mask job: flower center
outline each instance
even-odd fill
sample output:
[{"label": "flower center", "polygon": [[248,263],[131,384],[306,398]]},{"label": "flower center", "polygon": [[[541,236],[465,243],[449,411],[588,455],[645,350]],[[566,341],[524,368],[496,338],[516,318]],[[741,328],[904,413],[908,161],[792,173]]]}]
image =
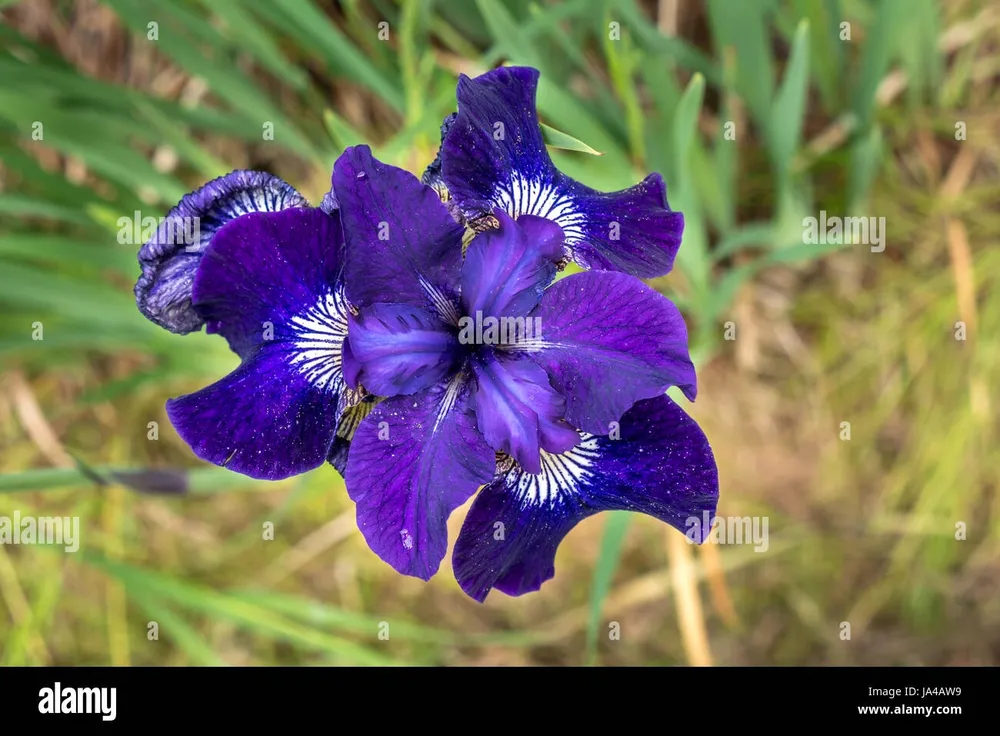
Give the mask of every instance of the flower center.
[{"label": "flower center", "polygon": [[484,316],[481,310],[477,310],[475,315],[465,315],[460,318],[458,324],[459,331],[458,338],[460,344],[482,346],[511,346],[527,343],[541,338],[541,317],[497,317],[488,315]]}]

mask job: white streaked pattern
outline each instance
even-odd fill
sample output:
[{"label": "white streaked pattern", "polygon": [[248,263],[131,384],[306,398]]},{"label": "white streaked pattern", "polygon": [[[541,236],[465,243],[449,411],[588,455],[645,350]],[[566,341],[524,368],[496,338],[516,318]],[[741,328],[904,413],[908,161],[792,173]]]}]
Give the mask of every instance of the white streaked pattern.
[{"label": "white streaked pattern", "polygon": [[258,189],[248,191],[234,192],[227,200],[224,205],[226,214],[235,217],[254,212],[267,212],[280,211],[286,207],[284,194],[267,189]]},{"label": "white streaked pattern", "polygon": [[252,187],[234,190],[223,195],[216,206],[218,210],[230,219],[234,219],[239,216],[255,212],[275,212],[301,205],[306,203],[300,194],[283,183],[270,180],[259,181],[255,178],[251,178]]},{"label": "white streaked pattern", "polygon": [[432,431],[436,432],[445,418],[454,406],[461,391],[465,384],[466,380],[465,376],[459,371],[450,381],[447,385],[443,396],[439,405]]},{"label": "white streaked pattern", "polygon": [[572,495],[576,493],[580,484],[592,476],[591,468],[600,456],[598,448],[599,439],[596,435],[580,432],[581,442],[569,451],[559,454],[551,454],[543,450],[540,452],[541,470],[539,474],[531,474],[517,468],[508,475],[507,484],[517,494],[522,505],[545,506],[552,506],[564,495]]},{"label": "white streaked pattern", "polygon": [[289,343],[290,365],[296,368],[318,390],[334,392],[345,390],[342,374],[342,345],[347,333],[346,303],[343,293],[339,291],[322,296],[317,304],[305,312],[290,319],[287,327],[291,333]]},{"label": "white streaked pattern", "polygon": [[439,316],[446,323],[457,326],[460,318],[457,308],[444,294],[431,284],[422,278],[419,278],[419,282],[423,290],[433,305]]},{"label": "white streaked pattern", "polygon": [[518,172],[512,172],[509,188],[498,188],[493,195],[494,204],[503,209],[514,219],[524,214],[539,216],[552,220],[562,227],[567,243],[574,243],[584,238],[583,226],[586,221],[586,215],[578,211],[572,198],[567,192],[558,192],[552,184],[528,179]]},{"label": "white streaked pattern", "polygon": [[307,204],[298,192],[276,182],[268,181],[261,183],[251,179],[252,187],[224,192],[209,208],[204,216],[195,217],[197,221],[207,218],[208,222],[203,226],[199,226],[200,241],[197,249],[205,248],[216,232],[229,222],[243,215],[261,212],[276,212]]},{"label": "white streaked pattern", "polygon": [[572,348],[575,346],[532,338],[519,340],[515,342],[494,346],[495,349],[507,352],[515,352],[519,351],[528,352],[537,352],[545,349],[560,348]]}]

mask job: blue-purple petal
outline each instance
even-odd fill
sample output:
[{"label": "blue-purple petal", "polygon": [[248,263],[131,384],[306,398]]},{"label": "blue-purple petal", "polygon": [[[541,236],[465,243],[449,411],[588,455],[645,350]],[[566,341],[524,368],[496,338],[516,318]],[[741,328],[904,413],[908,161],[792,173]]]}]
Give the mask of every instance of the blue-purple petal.
[{"label": "blue-purple petal", "polygon": [[362,369],[362,365],[354,355],[349,339],[350,327],[352,317],[349,313],[347,317],[348,323],[348,337],[344,339],[341,352],[341,366],[343,378],[346,385],[355,390],[359,389],[360,385],[360,374]]},{"label": "blue-purple petal", "polygon": [[[199,315],[207,321],[207,332],[222,334],[236,353],[244,358],[265,341],[288,339],[317,342],[315,349],[320,350],[346,336],[346,311],[340,286],[343,262],[343,239],[337,218],[312,208],[297,208],[271,213],[252,213],[232,221],[221,229],[205,253],[193,286],[192,302]],[[339,360],[340,344],[335,349]]]},{"label": "blue-purple petal", "polygon": [[266,172],[238,170],[214,180],[186,195],[163,219],[153,237],[137,253],[142,272],[134,289],[138,309],[148,319],[170,331],[183,334],[198,330],[205,322],[190,303],[194,279],[203,254],[217,232],[227,223],[248,213],[281,211],[290,208],[308,206],[306,200],[290,185]]},{"label": "blue-purple petal", "polygon": [[633,276],[614,272],[589,271],[568,276],[548,288],[540,304],[528,317],[540,324],[540,336],[527,343],[525,353],[546,370],[553,385],[566,399],[566,420],[574,427],[595,434],[608,434],[610,422],[617,421],[636,401],[663,394],[671,386],[678,386],[691,401],[696,396],[696,376],[688,351],[687,332],[683,317],[672,302]]},{"label": "blue-purple petal", "polygon": [[572,201],[576,212],[558,218],[564,225],[574,260],[587,269],[620,271],[642,278],[656,278],[671,271],[681,243],[684,224],[683,214],[668,209],[665,182],[660,174],[654,173],[632,187],[617,192],[602,193],[572,181],[561,189],[561,195]]},{"label": "blue-purple petal", "polygon": [[167,401],[168,417],[180,436],[200,459],[257,479],[279,480],[314,469],[325,461],[332,445],[339,416],[342,395],[339,391],[318,389],[307,376],[289,364],[288,355],[279,343],[263,349],[223,379],[202,390]]},{"label": "blue-purple petal", "polygon": [[348,341],[350,385],[362,384],[367,391],[383,397],[412,394],[445,380],[454,370],[460,357],[457,335],[435,315],[427,310],[405,304],[375,304],[360,310],[358,316],[349,319]]},{"label": "blue-purple petal", "polygon": [[358,526],[372,550],[400,573],[427,580],[436,572],[447,549],[447,520],[452,511],[462,505],[478,488],[494,476],[495,454],[476,429],[474,415],[469,407],[468,389],[457,380],[411,396],[399,396],[384,400],[360,424],[351,443],[344,480],[350,497],[356,502]]},{"label": "blue-purple petal", "polygon": [[557,171],[545,147],[535,107],[538,70],[524,67],[502,67],[471,80],[463,74],[458,84],[458,117],[451,124],[441,148],[441,176],[454,203],[470,221],[483,216],[499,206],[514,217],[527,214],[549,218],[562,227],[573,258],[585,268],[622,271],[644,278],[660,277],[671,270],[681,239],[684,216],[668,208],[664,179],[656,173],[629,189],[608,193],[597,192]]},{"label": "blue-purple petal", "polygon": [[347,312],[341,285],[342,241],[336,218],[314,209],[297,208],[273,213],[252,213],[234,220],[221,229],[204,255],[193,288],[193,304],[213,331],[221,333],[244,362],[233,373],[204,390],[169,401],[166,411],[179,434],[202,459],[253,477],[275,480],[316,468],[328,457],[342,410],[358,402],[361,396],[345,387],[341,369],[341,350],[347,331]]},{"label": "blue-purple petal", "polygon": [[564,257],[562,230],[552,221],[528,215],[523,216],[515,221],[501,209],[494,212],[500,228],[487,230],[476,235],[468,246],[461,276],[461,299],[464,315],[471,315],[523,317],[537,305],[545,289],[555,277],[558,262]]},{"label": "blue-purple petal", "polygon": [[458,320],[456,311],[462,255],[463,228],[453,220],[436,192],[407,171],[377,161],[367,146],[355,146],[345,150],[334,165],[333,186],[340,208],[347,246],[345,278],[348,301],[359,308],[378,303],[401,303],[423,308],[432,307],[449,323]]},{"label": "blue-purple petal", "polygon": [[544,370],[525,358],[482,351],[472,362],[476,385],[473,401],[477,418],[477,426],[491,447],[514,457],[523,468],[532,473],[540,472],[540,449],[556,453],[571,449],[578,441],[578,433],[562,420],[566,402],[551,386]]},{"label": "blue-purple petal", "polygon": [[577,447],[563,455],[545,457],[542,473],[531,475],[516,467],[500,473],[476,498],[464,522],[453,552],[454,573],[462,589],[476,601],[483,601],[492,588],[514,596],[537,590],[554,575],[554,562],[558,546],[569,531],[584,518],[604,510],[635,511],[658,518],[684,533],[692,542],[703,543],[714,519],[718,498],[718,472],[709,443],[695,421],[666,396],[640,401],[621,419],[619,433],[606,438],[583,434]]}]

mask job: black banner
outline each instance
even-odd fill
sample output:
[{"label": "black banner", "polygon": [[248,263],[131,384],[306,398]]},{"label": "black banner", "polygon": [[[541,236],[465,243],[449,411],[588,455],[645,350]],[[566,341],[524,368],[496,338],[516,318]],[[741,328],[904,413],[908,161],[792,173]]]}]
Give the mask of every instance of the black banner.
[{"label": "black banner", "polygon": [[651,720],[667,729],[697,732],[743,724],[749,728],[795,722],[810,730],[818,724],[860,723],[897,724],[909,729],[922,724],[938,730],[959,726],[996,723],[1000,691],[1000,670],[987,668],[428,668],[418,671],[412,668],[147,668],[0,668],[0,693],[5,727],[36,724],[99,729],[144,726],[171,727],[219,725],[253,728],[295,725],[315,716],[317,723],[333,726],[342,718],[345,726],[359,721],[394,728],[394,724],[414,726],[438,717],[443,723],[544,725],[547,721],[564,729],[568,722],[590,723],[599,710],[624,723]]}]

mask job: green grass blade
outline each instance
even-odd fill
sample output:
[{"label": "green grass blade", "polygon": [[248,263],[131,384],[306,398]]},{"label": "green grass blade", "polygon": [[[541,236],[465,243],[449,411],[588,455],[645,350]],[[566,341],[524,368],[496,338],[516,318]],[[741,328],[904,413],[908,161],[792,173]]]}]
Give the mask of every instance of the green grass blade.
[{"label": "green grass blade", "polygon": [[[401,114],[404,108],[404,99],[401,87],[380,71],[330,19],[319,10],[312,0],[274,0],[266,3],[253,3],[253,10],[270,23],[288,33],[302,49],[306,49],[322,58],[330,67],[331,72],[335,71],[373,91],[387,104]],[[372,33],[377,33],[377,29],[373,28]]]},{"label": "green grass blade", "polygon": [[495,44],[484,56],[484,62],[488,65],[492,65],[504,57],[508,58],[512,63],[537,67],[542,67],[536,47],[521,29],[513,16],[500,0],[474,0],[476,5]]},{"label": "green grass blade", "polygon": [[[14,473],[0,474],[0,494],[52,490],[95,485],[94,479],[80,468],[45,468]],[[277,483],[252,479],[221,467],[209,466],[200,468],[175,470],[170,472],[181,474],[187,482],[187,493],[195,495],[209,495],[236,490],[273,490]],[[143,469],[106,466],[96,466],[89,470],[104,479],[113,480],[118,473],[128,478],[130,474],[140,474],[147,471]]]},{"label": "green grass blade", "polygon": [[541,124],[543,139],[546,145],[552,148],[585,153],[592,155],[599,156],[605,155],[604,154],[570,135],[557,130],[545,124]]},{"label": "green grass blade", "polygon": [[928,93],[938,88],[941,81],[943,66],[943,55],[938,46],[938,40],[941,29],[941,22],[938,3],[933,0],[913,0],[908,7],[905,18],[905,25],[901,30],[901,35],[911,40],[899,45],[899,54],[903,70],[906,72],[909,82],[907,92],[910,105],[915,106],[930,98]]},{"label": "green grass blade", "polygon": [[685,228],[682,244],[677,257],[677,264],[691,281],[695,294],[702,294],[707,291],[710,275],[710,264],[707,251],[707,240],[700,217],[700,209],[693,178],[690,174],[691,150],[696,143],[697,127],[705,90],[705,79],[697,73],[691,80],[678,103],[673,122],[672,135],[674,154],[671,206],[685,214]]},{"label": "green grass blade", "polygon": [[[604,33],[604,48],[613,89],[624,110],[630,152],[634,161],[644,163],[646,159],[645,142],[645,116],[641,103],[635,77],[636,67],[641,64],[640,56],[632,47],[631,35],[625,34],[616,40],[612,39],[610,33]],[[610,15],[605,15],[605,27],[610,26]]]},{"label": "green grass blade", "polygon": [[663,35],[638,7],[634,0],[620,0],[615,7],[627,26],[636,37],[640,47],[659,58],[659,63],[674,63],[685,69],[701,74],[706,80],[715,85],[722,84],[722,76],[718,65],[701,51],[683,39]]},{"label": "green grass blade", "polygon": [[863,49],[859,77],[855,86],[852,101],[852,108],[858,119],[860,131],[867,131],[873,120],[877,106],[876,93],[881,82],[888,70],[895,49],[900,41],[899,28],[903,20],[908,1],[894,0],[882,0],[876,4],[873,24],[868,30]]},{"label": "green grass blade", "polygon": [[336,148],[343,150],[350,146],[359,144],[370,143],[369,138],[348,123],[348,122],[331,110],[327,109],[323,114],[323,119],[329,135]]},{"label": "green grass blade", "polygon": [[[176,3],[160,0],[156,0],[155,5],[162,14],[156,41],[147,41],[156,44],[162,51],[191,73],[203,78],[217,95],[238,110],[254,111],[255,127],[258,140],[264,140],[265,124],[273,124],[273,141],[306,157],[322,155],[292,121],[250,80],[232,64],[210,58],[200,51],[193,39],[198,38],[204,43],[205,22]],[[126,0],[103,0],[112,7],[126,25],[143,38],[148,38],[149,10]],[[213,31],[212,38],[218,38],[218,34]]]},{"label": "green grass blade", "polygon": [[266,609],[212,589],[184,582],[162,573],[147,569],[143,569],[84,553],[85,562],[122,582],[130,596],[155,596],[169,601],[176,606],[231,622],[248,631],[265,637],[286,642],[303,650],[330,656],[345,663],[380,666],[405,664],[369,648],[297,623]]},{"label": "green grass blade", "polygon": [[608,594],[619,562],[623,545],[631,519],[629,512],[617,511],[608,513],[591,587],[586,638],[586,659],[588,664],[596,664],[598,638],[604,601]]},{"label": "green grass blade", "polygon": [[93,224],[85,214],[74,208],[64,206],[36,198],[12,194],[4,194],[0,199],[0,214],[24,217],[36,217],[48,220],[80,225],[89,225]]},{"label": "green grass blade", "polygon": [[879,127],[872,127],[868,133],[855,139],[851,146],[848,185],[848,212],[857,213],[861,211],[882,160],[883,146],[883,137]]},{"label": "green grass blade", "polygon": [[717,51],[729,46],[735,50],[737,89],[756,120],[766,122],[770,112],[774,91],[774,71],[770,47],[768,17],[771,3],[766,0],[758,0],[734,3],[729,0],[708,0],[707,9]]},{"label": "green grass blade", "polygon": [[749,223],[732,232],[731,234],[720,241],[713,251],[713,256],[717,261],[731,256],[751,246],[767,247],[773,242],[774,234],[774,229],[772,224],[768,222]]},{"label": "green grass blade", "polygon": [[135,593],[131,598],[146,614],[151,622],[156,622],[158,629],[158,635],[162,635],[173,641],[189,658],[192,664],[199,666],[226,666],[227,662],[220,658],[210,643],[182,618],[161,601],[153,597]]},{"label": "green grass blade", "polygon": [[801,139],[808,92],[810,48],[809,23],[801,20],[796,30],[788,62],[782,83],[771,110],[769,132],[769,145],[776,174],[779,178],[784,178],[789,169],[793,156],[798,149]]},{"label": "green grass blade", "polygon": [[246,0],[232,0],[220,3],[209,0],[199,0],[205,10],[221,19],[225,23],[224,35],[231,35],[233,45],[242,51],[249,52],[262,66],[270,71],[284,83],[297,90],[304,91],[308,84],[308,77],[304,70],[296,66],[285,57],[272,37],[253,17],[244,6]]},{"label": "green grass blade", "polygon": [[[325,628],[335,628],[344,632],[362,635],[370,635],[377,630],[380,619],[374,616],[338,608],[319,602],[278,593],[249,590],[231,592],[234,597],[259,605],[310,625]],[[391,635],[393,639],[450,646],[500,645],[517,646],[528,646],[540,643],[543,638],[529,632],[504,632],[481,634],[469,634],[436,629],[393,618],[391,622]]]}]

